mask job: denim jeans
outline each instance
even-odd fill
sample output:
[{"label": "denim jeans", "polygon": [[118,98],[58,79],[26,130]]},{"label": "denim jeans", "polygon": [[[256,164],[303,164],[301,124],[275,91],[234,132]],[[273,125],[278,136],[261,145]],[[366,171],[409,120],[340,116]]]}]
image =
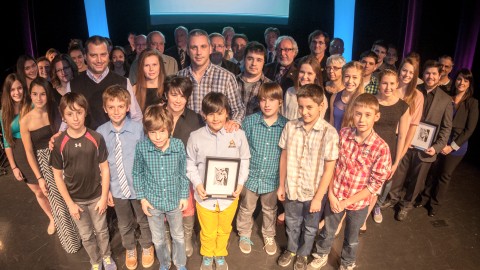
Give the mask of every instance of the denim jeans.
[{"label": "denim jeans", "polygon": [[118,221],[118,228],[121,236],[122,242],[123,247],[128,250],[135,249],[136,245],[135,234],[136,224],[138,224],[141,232],[140,236],[138,240],[143,249],[150,248],[152,245],[152,238],[151,233],[148,222],[147,217],[144,213],[141,206],[140,201],[133,199],[122,199],[113,197],[115,205],[115,211],[117,215]]},{"label": "denim jeans", "polygon": [[169,254],[165,238],[165,218],[167,219],[170,229],[170,233],[172,237],[172,256],[174,265],[178,268],[182,267],[186,265],[186,258],[184,237],[182,212],[178,208],[171,211],[163,211],[156,209],[149,209],[149,211],[152,216],[148,218],[150,228],[152,235],[152,241],[155,247],[157,257],[160,263],[160,268],[164,267],[169,268],[172,261]]},{"label": "denim jeans", "polygon": [[330,252],[337,228],[345,212],[346,216],[346,222],[343,245],[341,256],[341,265],[348,266],[355,263],[358,244],[358,235],[361,227],[365,221],[368,211],[368,207],[358,210],[347,210],[337,213],[332,212],[329,201],[327,203],[325,213],[325,224],[320,234],[320,236],[316,244],[316,251],[317,253],[312,256],[317,257],[320,255],[328,255]]},{"label": "denim jeans", "polygon": [[325,205],[327,196],[324,195],[320,212],[309,213],[311,202],[311,200],[303,202],[296,200],[292,201],[286,198],[284,207],[285,209],[285,215],[286,231],[288,239],[287,244],[287,250],[301,256],[306,256],[310,255],[315,239],[319,224]]}]

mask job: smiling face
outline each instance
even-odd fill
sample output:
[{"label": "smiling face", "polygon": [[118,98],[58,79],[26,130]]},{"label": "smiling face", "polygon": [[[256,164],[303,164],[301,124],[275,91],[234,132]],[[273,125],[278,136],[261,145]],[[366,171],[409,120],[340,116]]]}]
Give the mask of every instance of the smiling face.
[{"label": "smiling face", "polygon": [[168,91],[167,98],[167,108],[170,112],[175,113],[182,113],[185,109],[187,101],[186,97],[182,94],[182,91],[178,89],[173,88]]},{"label": "smiling face", "polygon": [[48,76],[50,68],[50,62],[47,60],[42,60],[37,63],[38,69],[38,75],[43,78],[48,79]]},{"label": "smiling face", "polygon": [[408,63],[404,63],[400,70],[399,81],[404,85],[408,85],[406,84],[410,83],[413,78],[414,74],[414,67],[412,64]]},{"label": "smiling face", "polygon": [[375,111],[374,109],[367,106],[359,105],[355,105],[354,108],[353,118],[354,126],[355,126],[357,130],[357,135],[359,135],[358,133],[365,133],[370,132],[373,127],[375,122],[380,118],[380,113]]},{"label": "smiling face", "polygon": [[154,80],[158,79],[160,72],[160,66],[159,57],[156,55],[152,55],[145,58],[144,64],[143,68],[145,76],[147,80],[147,81]]},{"label": "smiling face", "polygon": [[253,51],[249,51],[245,57],[245,61],[244,63],[245,69],[245,73],[246,73],[252,76],[256,76],[261,75],[261,74],[263,70],[263,66],[265,61],[265,57],[264,54],[255,52]]},{"label": "smiling face", "polygon": [[68,83],[73,77],[73,73],[72,69],[69,65],[67,61],[63,60],[55,63],[55,70],[56,74],[60,81],[64,83]]},{"label": "smiling face", "polygon": [[455,82],[456,92],[457,94],[461,93],[465,93],[469,88],[470,86],[470,82],[469,80],[465,78],[463,74],[459,74]]},{"label": "smiling face", "polygon": [[65,108],[63,116],[64,120],[68,126],[68,128],[73,130],[76,131],[81,131],[84,127],[86,113],[85,109],[81,107],[76,103],[75,102],[72,109],[68,106]]},{"label": "smiling face", "polygon": [[104,105],[104,111],[106,112],[112,123],[115,127],[119,127],[123,125],[125,119],[130,107],[125,101],[122,101],[117,98],[113,98],[106,101]]},{"label": "smiling face", "polygon": [[394,95],[395,91],[398,87],[398,79],[396,75],[390,74],[385,74],[381,79],[379,85],[379,91],[381,95],[385,98],[390,97]]},{"label": "smiling face", "polygon": [[31,92],[30,96],[35,108],[44,108],[47,102],[47,97],[46,90],[41,86],[36,84],[31,88]]},{"label": "smiling face", "polygon": [[286,39],[285,39],[280,42],[280,43],[276,50],[276,56],[279,63],[283,66],[289,66],[293,61],[296,55],[296,53],[293,44],[290,40]]},{"label": "smiling face", "polygon": [[423,79],[427,90],[428,89],[429,90],[434,88],[438,85],[440,77],[440,72],[439,74],[438,68],[434,67],[428,67],[430,68],[426,68],[423,74]]},{"label": "smiling face", "polygon": [[107,69],[109,62],[109,54],[107,45],[103,42],[97,45],[93,43],[88,44],[87,62],[89,70],[94,74],[96,75],[100,75]]},{"label": "smiling face", "polygon": [[12,99],[14,103],[19,103],[22,101],[24,92],[23,86],[19,80],[15,80],[12,84],[10,91],[10,96]]},{"label": "smiling face", "polygon": [[323,109],[323,101],[321,104],[317,104],[312,98],[308,97],[299,97],[298,99],[297,97],[298,107],[298,112],[299,114],[302,118],[305,124],[308,125],[312,124],[316,122],[320,116]]},{"label": "smiling face", "polygon": [[80,50],[73,50],[69,52],[70,56],[77,66],[79,71],[84,69],[85,67],[85,57],[82,51]]},{"label": "smiling face", "polygon": [[307,84],[311,84],[315,83],[316,75],[311,65],[309,64],[302,64],[299,70],[298,74],[298,78],[300,86],[306,85]]},{"label": "smiling face", "polygon": [[38,69],[37,64],[32,60],[30,59],[25,61],[24,68],[25,75],[27,79],[31,80],[35,79],[38,75]]},{"label": "smiling face", "polygon": [[259,102],[260,108],[265,118],[269,118],[278,114],[282,104],[282,102],[278,99],[264,97],[262,98],[261,98]]},{"label": "smiling face", "polygon": [[345,86],[345,90],[349,92],[354,92],[359,87],[361,83],[362,75],[361,73],[362,71],[354,67],[351,67],[346,69],[343,75],[343,81]]},{"label": "smiling face", "polygon": [[223,109],[217,112],[207,114],[205,117],[205,120],[208,126],[213,133],[215,133],[221,130],[224,126],[227,121],[228,117],[228,115],[227,111],[224,107]]}]

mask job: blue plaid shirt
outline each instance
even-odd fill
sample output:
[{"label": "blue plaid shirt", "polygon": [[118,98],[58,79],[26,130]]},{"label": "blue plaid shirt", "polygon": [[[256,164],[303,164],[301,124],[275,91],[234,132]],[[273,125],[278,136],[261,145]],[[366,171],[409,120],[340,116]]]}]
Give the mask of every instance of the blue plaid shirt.
[{"label": "blue plaid shirt", "polygon": [[376,95],[378,92],[379,82],[377,78],[373,74],[370,81],[364,88],[365,93],[370,93],[368,94]]},{"label": "blue plaid shirt", "polygon": [[258,194],[262,194],[269,193],[277,189],[279,185],[279,163],[282,150],[278,145],[283,129],[289,120],[279,114],[277,121],[270,126],[264,121],[262,112],[258,112],[247,117],[241,125],[246,134],[251,154],[249,175],[245,187]]},{"label": "blue plaid shirt", "polygon": [[163,211],[171,211],[179,207],[179,203],[181,199],[188,199],[189,195],[189,180],[186,175],[186,155],[182,141],[175,138],[171,138],[169,147],[164,152],[156,147],[148,138],[137,143],[133,168],[133,173],[134,187],[137,194],[137,200],[146,199],[151,203],[154,208]]}]

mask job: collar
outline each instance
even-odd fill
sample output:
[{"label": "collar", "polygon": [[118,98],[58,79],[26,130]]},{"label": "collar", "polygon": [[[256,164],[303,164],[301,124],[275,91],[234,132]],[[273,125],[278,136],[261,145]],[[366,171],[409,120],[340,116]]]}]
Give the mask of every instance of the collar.
[{"label": "collar", "polygon": [[94,74],[89,70],[91,69],[87,69],[86,74],[90,79],[97,83],[101,82],[101,81],[108,75],[109,71],[108,65],[107,67],[103,73],[102,73],[98,79],[94,76]]},{"label": "collar", "polygon": [[[239,73],[241,74],[236,75],[236,78],[240,80],[244,83],[249,83],[247,82],[243,79],[243,76],[245,72],[246,71]],[[258,81],[254,82],[250,82],[253,83],[255,83],[260,81],[262,84],[265,83],[266,78],[264,74],[262,72],[261,76]]]},{"label": "collar", "polygon": [[[147,139],[148,143],[147,144],[147,151],[151,152],[156,151],[157,151],[165,155],[173,153],[177,153],[180,152],[179,145],[175,140],[177,140],[175,138],[171,137],[170,138],[169,146],[165,151],[161,151],[163,150],[157,148],[151,141],[150,139]],[[183,148],[183,144],[182,142],[182,146]]]},{"label": "collar", "polygon": [[[219,66],[215,65],[210,61],[206,70],[203,76],[208,76],[211,71],[215,68],[219,68]],[[190,74],[190,75],[194,77],[193,72],[191,65],[187,67],[188,71]]]},{"label": "collar", "polygon": [[207,133],[208,134],[209,134],[213,136],[217,136],[218,134],[223,135],[227,134],[226,133],[226,131],[224,127],[216,133],[215,133],[212,131],[211,130],[208,126],[208,124],[205,125],[205,129]]},{"label": "collar", "polygon": [[[313,129],[319,131],[323,130],[325,128],[321,117],[319,117],[316,122],[312,128]],[[299,118],[296,124],[296,127],[299,128],[304,128],[304,123],[303,118]]]},{"label": "collar", "polygon": [[[373,145],[376,139],[376,134],[372,127],[371,133],[361,142],[358,144]],[[349,132],[347,136],[348,140],[353,140],[355,141],[356,132],[356,128],[352,127],[353,128],[350,128],[348,132]]]},{"label": "collar", "polygon": [[108,128],[110,132],[114,134],[118,132],[120,134],[122,134],[124,132],[128,132],[132,133],[133,132],[131,128],[131,120],[129,116],[127,115],[125,119],[125,121],[122,127],[119,131],[116,130],[111,121],[108,121]]},{"label": "collar", "polygon": [[[256,113],[255,112],[256,118],[256,123],[259,124],[263,125],[267,127],[269,127],[267,124],[266,123],[263,117],[263,115],[261,111],[260,111]],[[277,126],[284,127],[286,123],[285,121],[281,121],[281,115],[279,111],[278,116],[277,120],[270,126],[271,127],[279,125]]]}]

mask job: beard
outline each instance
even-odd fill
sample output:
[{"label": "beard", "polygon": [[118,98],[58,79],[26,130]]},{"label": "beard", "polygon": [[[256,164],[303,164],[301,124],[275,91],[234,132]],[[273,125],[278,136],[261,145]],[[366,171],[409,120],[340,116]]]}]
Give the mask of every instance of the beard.
[{"label": "beard", "polygon": [[210,55],[210,60],[213,64],[217,65],[221,65],[223,57],[223,54],[219,52],[212,52]]}]

